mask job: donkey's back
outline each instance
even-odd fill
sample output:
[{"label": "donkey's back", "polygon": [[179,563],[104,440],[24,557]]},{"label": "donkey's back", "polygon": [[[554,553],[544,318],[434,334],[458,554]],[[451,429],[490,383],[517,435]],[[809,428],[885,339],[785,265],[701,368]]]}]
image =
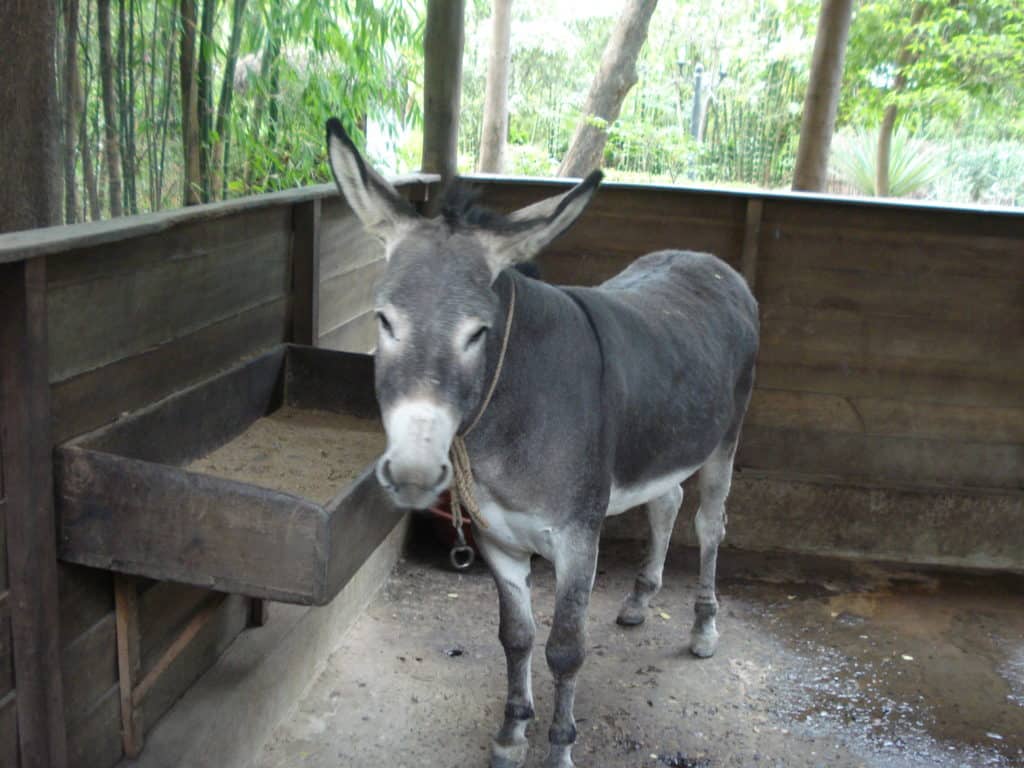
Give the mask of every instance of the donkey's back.
[{"label": "donkey's back", "polygon": [[611,439],[613,483],[620,490],[649,484],[687,474],[702,465],[724,439],[734,443],[749,398],[758,343],[757,304],[743,277],[717,257],[705,253],[665,250],[640,257],[625,270],[594,289],[571,289],[571,293],[587,311],[601,344],[605,370],[604,395]]}]

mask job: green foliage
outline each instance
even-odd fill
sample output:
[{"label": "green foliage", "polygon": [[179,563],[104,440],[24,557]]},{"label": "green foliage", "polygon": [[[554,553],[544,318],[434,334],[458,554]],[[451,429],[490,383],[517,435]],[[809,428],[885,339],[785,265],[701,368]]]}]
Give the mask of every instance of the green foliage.
[{"label": "green foliage", "polygon": [[[889,168],[889,195],[896,197],[910,197],[921,194],[948,172],[941,151],[925,142],[913,139],[905,129],[897,128],[892,135]],[[878,137],[877,132],[861,129],[842,133],[834,139],[832,162],[842,179],[862,195],[877,195],[876,174],[878,151]]]},{"label": "green foliage", "polygon": [[954,200],[993,205],[1024,206],[1024,147],[1021,143],[1008,141],[985,143],[957,140],[947,144],[943,147],[950,171],[935,181],[932,191],[934,197],[941,200]]},{"label": "green foliage", "polygon": [[[210,130],[209,146],[223,140],[226,174],[212,197],[246,195],[329,180],[322,132],[325,119],[334,113],[344,118],[360,141],[367,125],[375,125],[393,150],[421,121],[423,0],[248,0],[244,17],[230,111],[223,137]],[[177,2],[122,0],[136,10],[132,28],[121,29],[115,12],[115,39],[128,39],[129,56],[119,78],[134,77],[129,103],[118,104],[121,115],[136,114],[134,140],[120,127],[123,155],[132,141],[137,149],[138,209],[145,211],[181,204],[183,165],[179,63],[181,21]],[[97,61],[96,0],[81,0],[79,23],[79,55],[88,136],[82,147],[98,171],[99,199],[106,200],[101,163],[103,122]],[[214,110],[221,97],[234,3],[221,0],[215,4],[212,78]],[[86,185],[81,162],[75,182]],[[196,0],[199,10],[212,0]],[[88,199],[84,188],[79,199]]]},{"label": "green foliage", "polygon": [[[967,133],[991,139],[1024,138],[1024,123],[1019,105],[1024,97],[1024,6],[1017,0],[867,0],[857,7],[849,38],[840,113],[840,122],[864,125],[878,124],[884,108],[892,103],[899,108],[905,122],[912,130],[951,136]],[[901,90],[894,89],[901,52],[906,47],[910,58],[902,72],[905,82]],[[919,7],[922,18],[914,25],[912,18],[912,8]]]},{"label": "green foliage", "polygon": [[[270,34],[276,34],[281,57],[269,66],[250,73],[246,88],[238,95],[233,130],[241,149],[233,163],[234,174],[244,178],[246,193],[278,190],[329,179],[322,127],[329,116],[338,115],[348,122],[347,128],[362,141],[368,119],[379,123],[394,142],[402,130],[421,121],[420,99],[416,86],[422,74],[422,20],[409,0],[326,2],[322,0],[264,0],[260,9],[261,24],[252,26],[248,39],[250,50],[263,51],[264,58],[273,51]],[[276,114],[269,113],[268,103],[276,103]]]}]

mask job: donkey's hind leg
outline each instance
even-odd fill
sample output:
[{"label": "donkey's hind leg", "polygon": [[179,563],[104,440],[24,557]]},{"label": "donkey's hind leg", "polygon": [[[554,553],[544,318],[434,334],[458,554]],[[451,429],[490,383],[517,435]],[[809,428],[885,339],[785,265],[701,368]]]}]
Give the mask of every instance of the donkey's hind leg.
[{"label": "donkey's hind leg", "polygon": [[649,525],[649,539],[644,561],[636,578],[633,590],[626,598],[618,614],[617,621],[620,625],[629,626],[639,625],[645,621],[650,601],[661,587],[663,568],[673,528],[683,497],[682,486],[676,486],[670,491],[650,501],[645,507]]},{"label": "donkey's hind leg", "polygon": [[718,607],[715,588],[718,547],[724,537],[726,521],[725,502],[730,489],[736,442],[722,442],[703,466],[699,474],[700,506],[696,516],[695,526],[700,548],[700,566],[698,588],[695,606],[695,620],[692,628],[690,650],[696,656],[704,658],[712,656],[716,649],[719,637],[715,619]]}]

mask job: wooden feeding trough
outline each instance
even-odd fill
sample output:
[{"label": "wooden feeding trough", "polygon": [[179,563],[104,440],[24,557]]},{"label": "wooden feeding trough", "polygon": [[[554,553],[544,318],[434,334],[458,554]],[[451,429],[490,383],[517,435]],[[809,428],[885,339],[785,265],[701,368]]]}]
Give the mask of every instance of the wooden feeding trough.
[{"label": "wooden feeding trough", "polygon": [[247,596],[301,604],[324,605],[334,597],[402,517],[378,485],[371,465],[385,444],[373,391],[373,364],[370,356],[286,344],[92,433],[58,447],[56,459],[56,500],[59,530],[59,556],[66,561],[122,573],[184,583]]}]

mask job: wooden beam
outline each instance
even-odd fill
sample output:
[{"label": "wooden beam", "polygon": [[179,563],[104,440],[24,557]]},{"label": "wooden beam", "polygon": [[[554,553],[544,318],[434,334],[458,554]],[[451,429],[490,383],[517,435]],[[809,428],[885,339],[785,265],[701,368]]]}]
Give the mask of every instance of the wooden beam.
[{"label": "wooden beam", "polygon": [[206,605],[193,616],[185,627],[160,657],[149,672],[145,676],[130,692],[129,699],[133,707],[140,707],[147,694],[171,665],[189,646],[191,642],[202,629],[215,615],[226,598],[225,594],[216,593],[214,597],[207,601]]},{"label": "wooden beam", "polygon": [[450,183],[457,173],[457,146],[461,93],[465,0],[428,0],[424,42],[425,67],[424,72],[424,132],[422,166],[423,171],[441,174],[443,184]]},{"label": "wooden beam", "polygon": [[53,477],[48,374],[45,260],[38,259],[9,265],[0,265],[0,432],[4,432],[3,451],[4,491],[6,495],[6,529],[14,666],[17,689],[17,717],[22,768],[62,768],[67,765],[63,694],[61,676],[55,521],[53,502]]},{"label": "wooden beam", "polygon": [[[118,242],[174,229],[182,225],[215,220],[247,212],[278,208],[316,199],[333,198],[339,194],[335,184],[329,183],[271,193],[259,194],[208,204],[106,220],[0,234],[0,263],[19,261],[32,257]],[[415,203],[427,198],[430,186],[440,181],[438,175],[414,173],[387,177],[391,184],[408,199]]]},{"label": "wooden beam", "polygon": [[756,198],[747,200],[744,235],[741,257],[741,267],[742,273],[747,282],[751,292],[757,295],[756,286],[758,251],[758,245],[760,234],[763,209],[763,200]]},{"label": "wooden beam", "polygon": [[130,759],[136,758],[141,752],[144,741],[144,727],[141,707],[134,697],[141,669],[139,605],[137,579],[117,574],[114,579],[118,674],[122,728],[121,732],[124,754]]},{"label": "wooden beam", "polygon": [[294,208],[292,251],[293,295],[293,326],[292,339],[295,343],[312,346],[316,345],[319,333],[320,234],[321,200],[317,199],[298,204]]}]

